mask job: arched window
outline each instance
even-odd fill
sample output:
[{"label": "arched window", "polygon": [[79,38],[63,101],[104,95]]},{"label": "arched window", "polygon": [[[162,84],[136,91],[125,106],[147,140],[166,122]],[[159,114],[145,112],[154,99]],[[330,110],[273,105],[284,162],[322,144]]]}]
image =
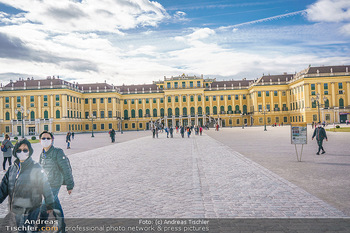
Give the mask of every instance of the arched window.
[{"label": "arched window", "polygon": [[339,107],[342,108],[344,107],[344,102],[343,98],[340,98],[339,101]]},{"label": "arched window", "polygon": [[191,112],[191,116],[195,116],[195,108],[193,107],[191,107],[190,112]]},{"label": "arched window", "polygon": [[35,112],[33,111],[31,111],[30,116],[30,118],[32,121],[35,120]]},{"label": "arched window", "polygon": [[5,117],[6,120],[10,120],[10,113],[8,112],[7,111],[5,115],[6,119]]},{"label": "arched window", "polygon": [[230,104],[228,107],[228,112],[231,113],[232,113],[232,106]]},{"label": "arched window", "polygon": [[171,117],[172,115],[172,109],[170,108],[168,108],[168,117]]},{"label": "arched window", "polygon": [[217,107],[215,105],[213,108],[213,114],[216,115],[217,115]]},{"label": "arched window", "polygon": [[198,95],[198,101],[201,101],[201,95]]},{"label": "arched window", "polygon": [[198,107],[198,114],[201,115],[202,115],[202,107]]},{"label": "arched window", "polygon": [[185,106],[183,109],[183,116],[187,116],[187,108]]},{"label": "arched window", "polygon": [[135,110],[133,108],[131,111],[131,118],[135,118]]},{"label": "arched window", "polygon": [[157,109],[153,109],[153,117],[157,117]]},{"label": "arched window", "polygon": [[142,109],[139,109],[139,113],[138,111],[139,116],[137,117],[141,117],[139,118],[143,117],[143,113]]},{"label": "arched window", "polygon": [[127,119],[128,117],[128,110],[124,110],[124,118]]},{"label": "arched window", "polygon": [[48,111],[46,109],[44,112],[44,119],[48,119],[49,118],[48,115]]},{"label": "arched window", "polygon": [[148,118],[150,115],[150,109],[146,109],[146,114]]},{"label": "arched window", "polygon": [[247,105],[243,105],[243,113],[247,113]]},{"label": "arched window", "polygon": [[160,110],[161,117],[164,117],[165,113],[164,115],[164,109],[162,107]]},{"label": "arched window", "polygon": [[56,110],[56,117],[57,119],[60,118],[60,111],[58,110]]},{"label": "arched window", "polygon": [[236,111],[239,111],[239,105],[236,105],[235,108]]},{"label": "arched window", "polygon": [[325,104],[325,108],[329,108],[329,101],[330,100],[326,99]]},{"label": "arched window", "polygon": [[313,101],[312,104],[312,108],[316,108],[316,101]]},{"label": "arched window", "polygon": [[179,116],[180,115],[179,112],[179,108],[175,108],[175,116]]},{"label": "arched window", "polygon": [[225,110],[224,106],[221,106],[220,109],[220,113],[224,113],[225,111]]},{"label": "arched window", "polygon": [[22,120],[22,113],[19,111],[17,114],[17,120]]},{"label": "arched window", "polygon": [[210,107],[208,105],[206,108],[206,115],[210,115]]}]

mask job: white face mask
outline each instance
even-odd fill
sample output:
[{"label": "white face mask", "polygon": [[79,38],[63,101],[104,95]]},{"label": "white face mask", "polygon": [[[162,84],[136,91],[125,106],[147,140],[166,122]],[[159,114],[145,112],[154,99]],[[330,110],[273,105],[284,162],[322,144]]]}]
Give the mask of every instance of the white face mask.
[{"label": "white face mask", "polygon": [[25,153],[26,152],[19,152],[21,153],[16,153],[17,156],[20,161],[25,161],[29,156],[29,152]]},{"label": "white face mask", "polygon": [[44,148],[51,146],[52,142],[52,140],[41,140],[41,144],[43,147]]}]

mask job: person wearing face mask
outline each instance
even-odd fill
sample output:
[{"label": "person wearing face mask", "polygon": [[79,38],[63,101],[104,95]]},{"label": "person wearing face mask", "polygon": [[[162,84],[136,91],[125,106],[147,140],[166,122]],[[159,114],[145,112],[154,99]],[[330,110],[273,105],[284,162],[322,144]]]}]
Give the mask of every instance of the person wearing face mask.
[{"label": "person wearing face mask", "polygon": [[[53,146],[53,140],[54,138],[52,133],[47,131],[43,131],[39,136],[40,142],[43,148],[41,153],[39,162],[42,166],[48,178],[54,198],[54,214],[59,221],[59,232],[65,232],[65,228],[64,215],[62,207],[58,198],[58,194],[62,185],[66,185],[67,191],[70,195],[74,187],[74,181],[70,164],[69,160],[62,149]],[[45,201],[43,202],[41,209],[41,214],[40,216],[41,220],[45,220],[49,217],[46,213],[47,206]]]},{"label": "person wearing face mask", "polygon": [[[34,227],[34,223],[30,221],[36,221],[40,211],[40,207],[42,203],[42,196],[47,204],[47,214],[52,213],[54,199],[47,177],[42,168],[38,163],[34,162],[32,158],[33,150],[30,143],[27,139],[22,139],[14,146],[13,155],[16,159],[11,167],[7,171],[2,180],[0,188],[0,204],[8,197],[9,203],[9,209],[10,213],[15,215],[17,227],[23,228],[18,232],[32,232]],[[30,230],[27,228],[33,228]],[[25,221],[29,220],[29,222]]]},{"label": "person wearing face mask", "polygon": [[322,154],[326,153],[323,147],[323,141],[325,138],[327,142],[328,140],[325,129],[322,127],[321,122],[318,122],[318,124],[314,131],[312,138],[312,140],[313,140],[315,136],[317,141],[318,147],[318,152],[315,154],[319,155],[321,150],[322,150]]}]

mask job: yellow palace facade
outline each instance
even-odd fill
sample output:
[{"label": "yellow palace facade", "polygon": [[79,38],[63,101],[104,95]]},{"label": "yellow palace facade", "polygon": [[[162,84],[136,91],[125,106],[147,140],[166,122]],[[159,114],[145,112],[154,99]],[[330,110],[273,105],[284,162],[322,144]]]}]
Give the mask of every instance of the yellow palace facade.
[{"label": "yellow palace facade", "polygon": [[323,66],[321,67],[310,67],[295,74],[265,75],[257,79],[247,80],[218,81],[210,78],[183,75],[167,78],[161,81],[156,81],[152,84],[115,86],[105,83],[82,84],[68,82],[57,77],[49,77],[45,79],[35,80],[31,78],[17,80],[0,86],[0,132],[15,135],[36,135],[42,131],[47,130],[57,133],[63,133],[68,131],[83,132],[95,131],[124,130],[146,130],[151,128],[154,122],[167,126],[194,125],[211,125],[218,124],[222,127],[249,126],[280,124],[289,124],[293,122],[307,122],[324,121],[328,123],[343,123],[350,119],[350,79],[349,66]]}]

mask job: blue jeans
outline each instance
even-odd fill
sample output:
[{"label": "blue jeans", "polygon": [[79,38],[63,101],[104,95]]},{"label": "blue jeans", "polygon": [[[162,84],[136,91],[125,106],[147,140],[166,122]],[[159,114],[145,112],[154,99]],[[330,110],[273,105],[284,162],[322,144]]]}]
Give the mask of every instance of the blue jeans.
[{"label": "blue jeans", "polygon": [[[31,220],[37,221],[40,210],[40,208],[38,208],[33,211],[28,213],[29,214],[18,214],[15,216],[17,227],[21,227],[22,229],[22,230],[18,231],[20,233],[35,232],[34,227],[35,224],[24,224],[26,220],[32,221]],[[24,227],[29,227],[33,228],[33,231],[28,230],[23,230],[23,228]]]},{"label": "blue jeans", "polygon": [[[52,192],[54,197],[54,203],[53,207],[54,209],[53,213],[56,218],[58,221],[59,232],[65,233],[65,228],[66,226],[64,220],[64,214],[62,208],[62,207],[58,198],[58,194],[60,189],[60,187],[56,188],[51,187]],[[49,215],[47,214],[47,210],[45,202],[45,200],[44,200],[41,207],[40,220],[47,220]]]}]

